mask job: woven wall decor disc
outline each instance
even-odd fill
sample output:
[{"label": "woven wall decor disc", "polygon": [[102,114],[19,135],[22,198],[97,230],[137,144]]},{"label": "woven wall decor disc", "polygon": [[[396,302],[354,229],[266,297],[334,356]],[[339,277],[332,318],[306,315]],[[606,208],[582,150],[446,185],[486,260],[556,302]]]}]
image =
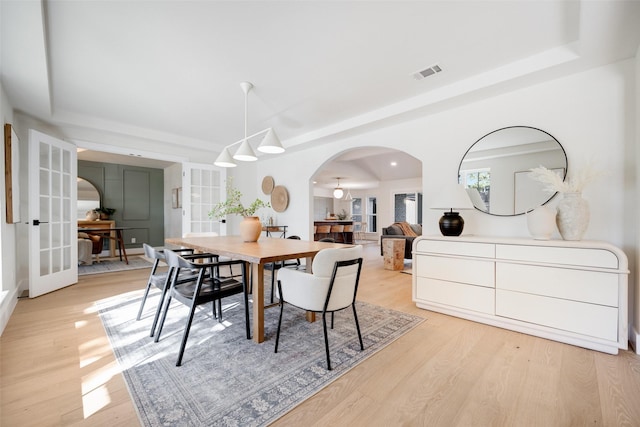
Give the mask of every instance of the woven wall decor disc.
[{"label": "woven wall decor disc", "polygon": [[273,177],[269,176],[265,176],[263,179],[262,184],[262,189],[263,193],[268,195],[272,193],[275,184],[274,181]]},{"label": "woven wall decor disc", "polygon": [[289,201],[289,197],[287,189],[284,186],[278,185],[273,190],[271,194],[271,205],[273,209],[277,212],[283,212],[287,209]]}]

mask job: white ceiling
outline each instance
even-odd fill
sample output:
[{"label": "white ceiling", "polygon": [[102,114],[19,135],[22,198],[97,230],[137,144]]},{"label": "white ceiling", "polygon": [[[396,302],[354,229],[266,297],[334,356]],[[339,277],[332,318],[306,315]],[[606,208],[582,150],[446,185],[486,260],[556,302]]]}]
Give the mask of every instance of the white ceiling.
[{"label": "white ceiling", "polygon": [[[488,95],[634,56],[640,42],[640,2],[634,1],[346,1],[91,1],[1,0],[1,47],[0,75],[6,95],[17,110],[52,125],[69,140],[126,147],[149,144],[166,153],[190,150],[217,152],[244,136],[244,96],[238,83],[249,80],[256,86],[249,96],[248,134],[273,126],[287,149],[301,148],[392,121],[403,120],[454,106],[479,94]],[[372,164],[377,159],[388,163],[388,155],[364,151],[356,162],[335,161],[329,176],[348,176],[339,163],[363,170],[369,181],[385,179]],[[437,63],[444,71],[419,81],[412,74]]]}]

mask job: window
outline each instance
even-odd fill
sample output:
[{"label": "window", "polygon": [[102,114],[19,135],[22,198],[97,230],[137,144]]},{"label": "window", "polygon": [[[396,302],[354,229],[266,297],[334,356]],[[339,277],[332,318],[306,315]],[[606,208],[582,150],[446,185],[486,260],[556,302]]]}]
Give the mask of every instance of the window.
[{"label": "window", "polygon": [[[351,216],[354,223],[367,223],[364,232],[376,232],[377,228],[377,201],[376,197],[366,197],[366,209],[363,209],[363,202],[362,198],[354,197],[351,202]],[[356,227],[355,232],[361,231]]]},{"label": "window", "polygon": [[422,193],[396,193],[394,196],[394,222],[401,222],[405,221],[411,224],[422,224]]},{"label": "window", "polygon": [[367,221],[367,225],[366,232],[377,232],[377,201],[376,197],[367,197],[366,214]]},{"label": "window", "polygon": [[482,200],[486,206],[486,211],[490,213],[490,182],[491,172],[489,168],[484,169],[468,170],[461,170],[460,173],[459,182],[466,188],[475,188],[478,192]]},{"label": "window", "polygon": [[362,220],[363,209],[362,203],[362,199],[358,197],[354,197],[351,202],[351,212],[352,220],[355,222],[361,222]]}]

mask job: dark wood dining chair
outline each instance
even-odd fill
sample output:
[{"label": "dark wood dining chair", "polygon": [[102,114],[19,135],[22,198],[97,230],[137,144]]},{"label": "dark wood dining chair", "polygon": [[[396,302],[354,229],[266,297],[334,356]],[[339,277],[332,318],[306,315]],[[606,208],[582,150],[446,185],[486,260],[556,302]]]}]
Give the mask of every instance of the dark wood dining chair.
[{"label": "dark wood dining chair", "polygon": [[[136,320],[140,320],[143,312],[146,301],[152,287],[155,287],[161,291],[160,297],[150,332],[150,336],[153,337],[162,305],[170,284],[169,280],[171,275],[170,273],[171,269],[159,271],[158,268],[165,259],[164,251],[155,248],[147,243],[143,243],[144,256],[153,260],[153,264],[151,268],[150,273],[137,315]],[[173,250],[185,257],[193,255],[194,250],[185,248]],[[185,280],[194,275],[190,270],[182,270],[180,279]],[[212,261],[216,260],[215,255],[211,255],[208,259]]]},{"label": "dark wood dining chair", "polygon": [[[189,312],[186,322],[176,364],[177,367],[181,365],[189,333],[197,306],[211,302],[213,317],[222,320],[222,313],[220,301],[224,298],[241,293],[244,293],[245,324],[247,340],[251,338],[249,318],[247,283],[247,263],[240,260],[232,260],[213,262],[195,262],[199,254],[188,260],[174,252],[170,250],[165,250],[165,259],[171,271],[171,285],[162,309],[162,315],[155,338],[156,343],[159,340],[171,301],[173,298],[189,307]],[[241,265],[243,278],[239,281],[234,278],[221,279],[215,274],[221,266],[232,266],[237,264]],[[198,271],[194,277],[184,281],[179,278],[180,270]],[[220,304],[216,310],[216,301]]]},{"label": "dark wood dining chair", "polygon": [[[289,267],[299,267],[301,264],[299,259],[294,260],[287,260],[266,264],[264,267],[265,270],[271,271],[271,290],[270,303],[274,304],[274,299],[275,283],[276,273],[280,268]],[[287,239],[301,240],[300,236],[294,235],[287,237]]]}]

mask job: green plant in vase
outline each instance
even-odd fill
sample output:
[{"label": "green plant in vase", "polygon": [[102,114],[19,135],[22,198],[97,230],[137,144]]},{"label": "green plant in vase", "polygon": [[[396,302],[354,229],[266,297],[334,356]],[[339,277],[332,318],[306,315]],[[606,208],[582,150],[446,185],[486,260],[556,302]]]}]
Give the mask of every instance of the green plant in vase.
[{"label": "green plant in vase", "polygon": [[209,218],[214,219],[221,219],[228,215],[236,214],[245,218],[240,224],[240,233],[244,241],[249,242],[254,242],[258,240],[262,229],[262,225],[259,217],[255,216],[258,209],[271,207],[270,203],[257,198],[250,204],[246,206],[241,202],[242,195],[241,191],[234,187],[231,178],[226,183],[226,188],[227,196],[226,200],[215,204],[212,209],[208,214]]}]

